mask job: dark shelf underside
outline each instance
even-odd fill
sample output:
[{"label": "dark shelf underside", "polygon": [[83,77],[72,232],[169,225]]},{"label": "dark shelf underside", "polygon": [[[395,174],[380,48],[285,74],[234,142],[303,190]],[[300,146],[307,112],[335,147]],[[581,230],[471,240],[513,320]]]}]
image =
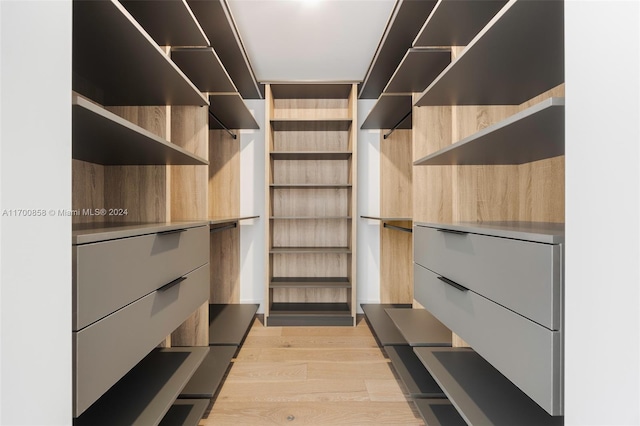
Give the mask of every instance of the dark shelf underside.
[{"label": "dark shelf underside", "polygon": [[209,304],[209,345],[225,345],[240,346],[250,327],[253,321],[259,305],[257,304]]},{"label": "dark shelf underside", "polygon": [[354,321],[347,303],[273,303],[267,321],[270,326],[352,326]]}]

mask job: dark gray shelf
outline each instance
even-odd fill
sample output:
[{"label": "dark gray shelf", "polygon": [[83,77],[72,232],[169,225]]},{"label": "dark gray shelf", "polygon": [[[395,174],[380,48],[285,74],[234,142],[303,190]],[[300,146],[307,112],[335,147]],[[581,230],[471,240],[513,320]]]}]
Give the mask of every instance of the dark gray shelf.
[{"label": "dark gray shelf", "polygon": [[207,100],[141,27],[119,2],[112,0],[104,1],[73,1],[73,85],[75,90],[105,105],[208,105]]},{"label": "dark gray shelf", "polygon": [[209,224],[212,225],[231,223],[237,223],[237,222],[245,220],[256,219],[260,217],[259,215],[252,215],[254,216],[224,217],[212,217],[208,218]]},{"label": "dark gray shelf", "polygon": [[462,417],[469,424],[513,425],[528,426],[562,425],[564,418],[560,416],[551,416],[472,349],[464,348],[414,348],[415,353],[441,387],[451,402],[455,406]]},{"label": "dark gray shelf", "polygon": [[211,0],[207,1],[197,0],[186,0],[211,43],[211,45],[217,53],[238,90],[244,99],[263,99],[265,86],[258,84],[241,40],[235,23],[225,1],[221,0]]},{"label": "dark gray shelf", "polygon": [[212,129],[243,129],[259,129],[259,125],[247,107],[239,93],[214,93],[209,95],[209,103],[210,101],[209,111],[218,119],[220,123],[212,119],[209,120],[209,128]]},{"label": "dark gray shelf", "polygon": [[361,129],[390,129],[394,128],[403,129],[411,129],[412,125],[412,121],[410,117],[408,119],[404,119],[412,110],[412,98],[411,94],[382,94],[374,106],[361,126]]},{"label": "dark gray shelf", "polygon": [[360,89],[359,98],[364,99],[374,99],[378,98],[400,62],[404,54],[412,45],[414,39],[425,21],[436,4],[436,0],[398,0],[386,27],[383,35]]},{"label": "dark gray shelf", "polygon": [[174,403],[160,423],[159,426],[197,426],[204,415],[211,401],[207,399],[177,399]]},{"label": "dark gray shelf", "polygon": [[280,99],[348,99],[351,93],[352,84],[319,84],[272,84],[271,89],[273,98]]},{"label": "dark gray shelf", "polygon": [[361,215],[360,217],[364,219],[376,220],[384,222],[388,222],[407,221],[411,221],[414,219],[411,217],[387,217],[371,216]]},{"label": "dark gray shelf", "polygon": [[451,50],[448,48],[410,48],[406,53],[393,75],[384,89],[384,93],[405,93],[422,92],[451,62]]},{"label": "dark gray shelf", "polygon": [[159,46],[209,46],[209,41],[186,2],[178,0],[171,1],[135,0],[120,0],[120,2]]},{"label": "dark gray shelf", "polygon": [[274,326],[353,326],[353,319],[349,307],[346,303],[273,303],[267,320],[269,325]]},{"label": "dark gray shelf", "polygon": [[344,151],[276,151],[269,154],[275,160],[347,160],[352,157],[352,152]]},{"label": "dark gray shelf", "polygon": [[397,345],[395,346],[385,346],[384,349],[390,359],[395,370],[400,377],[406,388],[411,398],[445,398],[444,393],[422,364],[413,351],[412,347],[407,345]]},{"label": "dark gray shelf", "polygon": [[269,219],[274,220],[351,220],[351,217],[347,216],[285,216],[279,216],[277,217],[273,216]]},{"label": "dark gray shelf", "polygon": [[418,398],[413,400],[416,407],[421,416],[427,425],[432,426],[467,426],[467,423],[463,419],[448,399],[424,399]]},{"label": "dark gray shelf", "polygon": [[307,131],[311,132],[316,131],[348,131],[352,124],[352,119],[336,118],[334,119],[319,119],[315,120],[309,119],[271,119],[271,126],[273,131]]},{"label": "dark gray shelf", "polygon": [[180,393],[179,398],[194,399],[206,399],[207,401],[215,396],[223,381],[238,347],[233,344],[228,346],[211,346],[209,352],[200,366]]},{"label": "dark gray shelf", "polygon": [[73,94],[72,101],[72,129],[73,135],[72,158],[98,164],[109,165],[207,165],[208,161],[189,152],[183,148],[171,143],[83,98]]},{"label": "dark gray shelf", "polygon": [[413,43],[414,47],[441,46],[466,46],[508,1],[504,0],[440,0],[432,11]]},{"label": "dark gray shelf", "polygon": [[446,222],[434,223],[416,222],[415,226],[425,226],[438,229],[446,229],[460,232],[477,234],[535,242],[549,244],[564,244],[565,226],[563,223],[540,222],[523,222],[496,221],[494,222]]},{"label": "dark gray shelf", "polygon": [[173,348],[155,349],[110,389],[105,394],[74,421],[74,425],[106,426],[115,425],[148,425],[157,424],[161,421],[184,387],[205,357],[210,348],[204,347],[186,347],[182,348]]},{"label": "dark gray shelf", "polygon": [[221,92],[225,93],[238,91],[213,48],[208,47],[202,48],[171,48],[171,58],[176,64],[202,92]]},{"label": "dark gray shelf", "polygon": [[353,184],[270,184],[270,187],[275,189],[298,188],[351,188]]},{"label": "dark gray shelf", "polygon": [[564,4],[562,0],[535,1],[517,0],[506,5],[469,44],[466,48],[440,75],[422,94],[416,103],[417,106],[438,105],[518,105],[564,82]]},{"label": "dark gray shelf", "polygon": [[351,284],[348,278],[344,277],[326,277],[322,278],[318,277],[271,277],[269,288],[273,289],[282,288],[351,288]]},{"label": "dark gray shelf", "polygon": [[347,247],[274,247],[270,249],[269,253],[274,254],[278,254],[297,253],[301,254],[320,253],[327,253],[349,254],[351,253],[351,249]]},{"label": "dark gray shelf", "polygon": [[410,309],[412,304],[361,304],[364,313],[367,321],[377,341],[380,346],[403,345],[408,345],[407,341],[401,334],[388,315],[385,310],[392,308],[399,308]]},{"label": "dark gray shelf", "polygon": [[415,161],[413,165],[510,165],[521,164],[564,155],[564,123],[564,98],[549,98],[498,123],[488,127],[441,150]]},{"label": "dark gray shelf", "polygon": [[425,309],[386,309],[385,311],[389,316],[402,335],[407,341],[410,346],[451,346],[452,338],[452,332]]},{"label": "dark gray shelf", "polygon": [[258,304],[209,304],[209,344],[213,346],[223,345],[240,346],[250,327],[253,322],[256,313],[259,306]]},{"label": "dark gray shelf", "polygon": [[106,241],[139,236],[192,228],[207,225],[206,221],[179,222],[154,222],[150,223],[130,222],[88,223],[74,223],[72,226],[72,245],[79,245]]}]

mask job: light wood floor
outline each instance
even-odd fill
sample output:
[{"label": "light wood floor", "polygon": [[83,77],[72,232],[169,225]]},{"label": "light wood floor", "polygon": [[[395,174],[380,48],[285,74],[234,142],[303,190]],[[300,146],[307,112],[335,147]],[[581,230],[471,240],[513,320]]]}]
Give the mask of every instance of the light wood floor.
[{"label": "light wood floor", "polygon": [[260,321],[256,320],[232,366],[214,405],[201,421],[199,426],[224,425],[425,425],[413,405],[404,395],[402,384],[395,376],[389,361],[378,347],[364,319],[355,327],[264,327]]}]

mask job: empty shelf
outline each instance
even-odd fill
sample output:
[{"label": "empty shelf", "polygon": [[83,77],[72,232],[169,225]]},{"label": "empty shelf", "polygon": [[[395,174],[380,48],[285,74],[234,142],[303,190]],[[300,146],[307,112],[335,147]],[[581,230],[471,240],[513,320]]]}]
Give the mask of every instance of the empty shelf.
[{"label": "empty shelf", "polygon": [[297,253],[305,254],[306,253],[336,253],[349,254],[351,253],[351,249],[347,247],[274,247],[270,249],[270,253],[274,254]]},{"label": "empty shelf", "polygon": [[465,49],[422,94],[416,103],[417,106],[438,105],[518,105],[564,82],[564,3],[560,0],[537,1],[519,0],[511,0],[470,43]]},{"label": "empty shelf", "polygon": [[225,345],[240,346],[243,340],[252,324],[259,305],[257,304],[209,304],[209,345]]},{"label": "empty shelf", "polygon": [[274,160],[348,160],[352,155],[352,153],[347,151],[277,151],[269,153]]},{"label": "empty shelf", "polygon": [[73,135],[72,158],[98,164],[109,165],[207,165],[208,161],[189,152],[183,148],[173,144],[85,99],[76,95],[72,96],[72,129]]},{"label": "empty shelf", "polygon": [[348,278],[344,277],[275,277],[271,278],[269,287],[272,289],[281,288],[351,288],[351,284]]},{"label": "empty shelf", "polygon": [[384,349],[390,359],[395,370],[400,377],[406,388],[411,398],[445,398],[444,393],[414,353],[412,347],[405,345],[399,345],[397,346],[385,346]]},{"label": "empty shelf", "polygon": [[97,401],[75,420],[74,424],[79,426],[84,425],[96,426],[103,425],[143,425],[158,424],[173,404],[181,390],[189,380],[209,351],[207,347],[185,347],[181,348],[171,348],[155,349],[110,389]]},{"label": "empty shelf", "polygon": [[467,424],[460,415],[456,409],[448,399],[426,399],[416,398],[413,401],[419,413],[427,425],[432,426],[467,426]]},{"label": "empty shelf", "polygon": [[411,308],[411,304],[361,304],[364,313],[367,321],[376,339],[381,346],[400,345],[408,345],[407,341],[401,334],[388,315],[384,310],[390,308]]},{"label": "empty shelf", "polygon": [[271,126],[274,131],[347,131],[351,128],[352,121],[351,119],[341,118],[337,118],[333,119],[271,119]]},{"label": "empty shelf", "polygon": [[271,87],[273,98],[280,99],[348,99],[351,93],[352,84],[335,84],[331,83],[327,84],[272,84]]},{"label": "empty shelf", "polygon": [[229,223],[235,223],[240,221],[259,218],[261,216],[257,215],[253,215],[255,216],[225,217],[212,217],[208,218],[209,224],[212,225],[222,224]]},{"label": "empty shelf", "polygon": [[407,341],[410,346],[451,346],[452,338],[452,332],[446,327],[431,314],[424,309],[387,309],[385,310],[402,335]]},{"label": "empty shelf", "polygon": [[413,348],[417,355],[463,418],[468,424],[517,425],[525,426],[562,425],[564,418],[560,416],[551,416],[472,349],[464,348]]},{"label": "empty shelf", "polygon": [[273,216],[269,219],[274,220],[351,220],[351,217],[347,216],[277,216]]},{"label": "empty shelf", "polygon": [[353,326],[353,318],[348,305],[345,303],[273,303],[268,316],[268,324],[272,326]]},{"label": "empty shelf", "polygon": [[368,216],[362,215],[361,218],[365,219],[378,220],[384,222],[405,221],[413,221],[412,217],[388,217]]},{"label": "empty shelf", "polygon": [[171,58],[198,88],[203,92],[237,92],[236,88],[213,48],[209,47],[203,48],[171,48]]},{"label": "empty shelf", "polygon": [[408,50],[389,82],[384,89],[384,93],[405,93],[422,92],[451,62],[451,50],[448,48],[413,48]]},{"label": "empty shelf", "polygon": [[185,1],[151,1],[129,0],[120,0],[120,2],[153,39],[158,45],[165,46],[209,46],[209,41],[189,7]]},{"label": "empty shelf", "polygon": [[208,105],[207,100],[158,46],[117,0],[109,0],[105,1],[73,1],[73,58],[74,90],[87,95],[105,105]]},{"label": "empty shelf", "polygon": [[411,114],[412,108],[412,98],[411,94],[382,94],[361,126],[361,129],[390,129],[394,128],[405,129],[411,129],[412,125],[412,119],[406,120],[407,114]]},{"label": "empty shelf", "polygon": [[466,46],[508,1],[504,0],[440,0],[433,10],[413,43],[414,47],[441,46]]},{"label": "empty shelf", "polygon": [[211,346],[209,352],[190,380],[186,385],[180,394],[179,398],[199,398],[210,399],[214,397],[222,382],[238,347],[233,344],[228,346]]},{"label": "empty shelf", "polygon": [[488,127],[443,149],[414,162],[414,165],[496,165],[521,164],[564,155],[564,98],[549,98],[494,125]]},{"label": "empty shelf", "polygon": [[214,120],[209,120],[209,128],[212,129],[243,129],[259,129],[259,126],[255,119],[238,93],[216,93],[214,94],[209,94],[209,100],[210,104],[209,109],[210,113],[213,114],[218,121]]},{"label": "empty shelf", "polygon": [[161,426],[197,426],[204,415],[211,401],[207,399],[177,399],[159,424]]},{"label": "empty shelf", "polygon": [[350,188],[353,186],[350,184],[270,184],[270,187],[275,189],[282,188],[339,188]]}]

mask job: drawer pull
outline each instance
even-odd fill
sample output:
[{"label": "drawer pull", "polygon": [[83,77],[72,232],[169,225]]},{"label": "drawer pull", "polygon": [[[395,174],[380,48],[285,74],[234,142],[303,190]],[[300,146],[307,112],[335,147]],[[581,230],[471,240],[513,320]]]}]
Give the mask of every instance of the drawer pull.
[{"label": "drawer pull", "polygon": [[466,235],[470,233],[462,231],[447,229],[437,229],[437,231],[445,233],[448,233],[460,235]]},{"label": "drawer pull", "polygon": [[176,230],[172,230],[159,232],[156,234],[161,236],[164,235],[168,235],[175,234],[187,231],[187,229],[174,229]]},{"label": "drawer pull", "polygon": [[185,280],[189,277],[185,276],[183,276],[164,285],[157,290],[161,292],[166,291]]},{"label": "drawer pull", "polygon": [[460,291],[468,291],[469,289],[449,279],[442,276],[438,276],[437,279],[455,288]]}]

